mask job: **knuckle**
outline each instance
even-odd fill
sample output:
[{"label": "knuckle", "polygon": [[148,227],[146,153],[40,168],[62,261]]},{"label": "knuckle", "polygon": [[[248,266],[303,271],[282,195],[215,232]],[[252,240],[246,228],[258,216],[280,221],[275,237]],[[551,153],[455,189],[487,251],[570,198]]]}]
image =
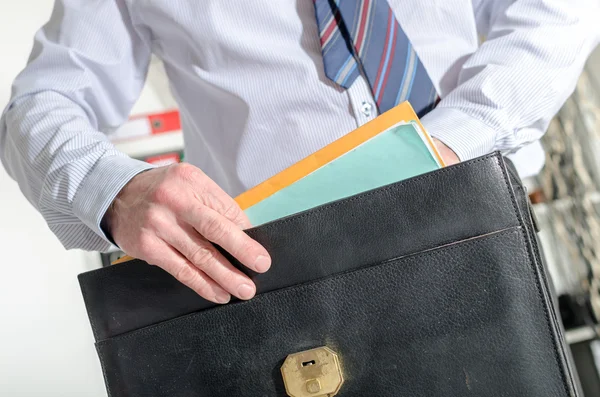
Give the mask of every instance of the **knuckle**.
[{"label": "knuckle", "polygon": [[167,173],[169,173],[173,175],[179,175],[184,168],[189,164],[186,163],[177,163],[168,166]]},{"label": "knuckle", "polygon": [[220,213],[222,212],[221,210],[222,206],[221,204],[212,193],[212,192],[205,190],[201,190],[197,196],[199,200],[203,205],[216,211]]},{"label": "knuckle", "polygon": [[240,209],[237,216],[236,217],[233,221],[234,223],[235,224],[243,228],[247,228],[252,226],[251,225],[249,221],[244,212]]},{"label": "knuckle", "polygon": [[179,268],[176,273],[175,276],[178,281],[186,285],[190,286],[194,284],[198,277],[198,272],[189,266],[185,265]]},{"label": "knuckle", "polygon": [[172,194],[173,190],[166,181],[158,184],[152,193],[152,200],[157,203],[165,204],[171,201]]},{"label": "knuckle", "polygon": [[214,260],[215,254],[215,249],[211,246],[198,246],[192,253],[188,259],[201,270],[205,270],[210,264]]},{"label": "knuckle", "polygon": [[240,242],[238,246],[238,251],[239,255],[248,255],[253,253],[256,252],[256,244],[253,240],[249,240],[251,241]]},{"label": "knuckle", "polygon": [[212,241],[219,241],[223,239],[227,233],[227,227],[217,218],[209,218],[204,221],[202,233],[205,237],[209,238]]},{"label": "knuckle", "polygon": [[226,290],[228,286],[230,289],[234,287],[239,281],[238,275],[232,271],[226,271],[221,277],[220,282],[221,286],[226,288]]},{"label": "knuckle", "polygon": [[225,204],[223,205],[222,214],[225,217],[233,221],[237,221],[240,220],[242,213],[241,215],[241,210],[237,203],[233,202],[234,203]]},{"label": "knuckle", "polygon": [[201,173],[199,169],[195,167],[188,163],[180,163],[173,166],[173,171],[177,177],[187,181],[191,181],[201,175]]},{"label": "knuckle", "polygon": [[164,218],[162,213],[159,209],[153,208],[146,210],[144,225],[149,228],[156,228],[156,227],[160,228],[164,221]]},{"label": "knuckle", "polygon": [[254,252],[255,248],[253,244],[253,240],[242,238],[238,238],[237,237],[232,241],[231,248],[228,250],[233,256],[241,258],[246,258]]},{"label": "knuckle", "polygon": [[175,214],[182,215],[189,211],[193,206],[193,202],[184,194],[179,195],[174,195],[171,200],[169,204],[169,209],[173,211]]},{"label": "knuckle", "polygon": [[140,253],[143,258],[141,259],[147,259],[151,258],[154,250],[155,242],[153,237],[147,234],[141,234],[138,241],[138,245],[137,249]]}]

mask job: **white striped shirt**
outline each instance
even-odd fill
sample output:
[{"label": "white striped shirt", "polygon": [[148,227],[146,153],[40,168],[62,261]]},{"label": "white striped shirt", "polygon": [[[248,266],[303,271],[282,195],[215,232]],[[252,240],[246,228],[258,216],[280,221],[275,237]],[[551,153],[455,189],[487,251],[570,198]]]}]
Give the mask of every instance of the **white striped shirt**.
[{"label": "white striped shirt", "polygon": [[[114,196],[134,175],[150,166],[119,153],[104,135],[125,121],[143,86],[151,53],[162,59],[181,112],[187,160],[201,168],[231,195],[240,193],[377,116],[370,89],[361,77],[348,90],[341,90],[325,77],[312,0],[249,0],[106,0],[102,1],[57,0],[51,20],[37,33],[30,62],[14,83],[13,96],[0,122],[0,158],[11,176],[16,179],[28,200],[40,211],[65,247],[106,251],[110,246],[98,224]],[[529,153],[519,166],[525,174],[540,167],[540,148],[537,142],[552,117],[572,91],[586,58],[597,43],[598,0],[446,0],[440,1],[390,0],[394,12],[429,73],[443,101],[422,121],[429,132],[452,148],[463,161],[496,150],[510,152],[525,146]],[[480,46],[479,36],[488,39]]]}]

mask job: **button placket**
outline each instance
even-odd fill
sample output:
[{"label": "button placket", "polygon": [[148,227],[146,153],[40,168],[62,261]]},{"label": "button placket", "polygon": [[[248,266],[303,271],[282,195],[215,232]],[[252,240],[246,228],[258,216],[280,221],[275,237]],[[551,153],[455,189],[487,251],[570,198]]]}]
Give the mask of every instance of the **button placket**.
[{"label": "button placket", "polygon": [[372,112],[372,106],[369,102],[363,101],[361,105],[361,110],[362,114],[366,117],[370,117]]},{"label": "button placket", "polygon": [[360,75],[353,84],[347,91],[354,115],[357,123],[357,127],[361,126],[377,117],[378,113],[372,97],[371,91],[365,79]]}]

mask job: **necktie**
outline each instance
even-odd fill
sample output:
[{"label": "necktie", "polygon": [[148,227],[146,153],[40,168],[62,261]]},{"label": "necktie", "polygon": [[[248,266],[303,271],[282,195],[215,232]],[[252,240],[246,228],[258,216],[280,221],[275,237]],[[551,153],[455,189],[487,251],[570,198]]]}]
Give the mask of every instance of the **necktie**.
[{"label": "necktie", "polygon": [[406,35],[399,25],[387,0],[314,0],[317,22],[319,27],[325,72],[328,78],[345,88],[349,88],[362,71],[370,87],[380,112],[384,112],[404,101],[408,100],[420,118],[433,108],[436,102],[437,93],[426,71]]}]

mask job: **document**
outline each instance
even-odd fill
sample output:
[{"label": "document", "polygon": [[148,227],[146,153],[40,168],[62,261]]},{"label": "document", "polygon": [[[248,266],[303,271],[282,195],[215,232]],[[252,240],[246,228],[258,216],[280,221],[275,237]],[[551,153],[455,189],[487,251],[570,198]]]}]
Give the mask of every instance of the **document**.
[{"label": "document", "polygon": [[236,198],[254,226],[259,225],[297,213],[331,202],[438,169],[444,165],[430,137],[422,127],[410,104],[403,103],[292,166]]}]

